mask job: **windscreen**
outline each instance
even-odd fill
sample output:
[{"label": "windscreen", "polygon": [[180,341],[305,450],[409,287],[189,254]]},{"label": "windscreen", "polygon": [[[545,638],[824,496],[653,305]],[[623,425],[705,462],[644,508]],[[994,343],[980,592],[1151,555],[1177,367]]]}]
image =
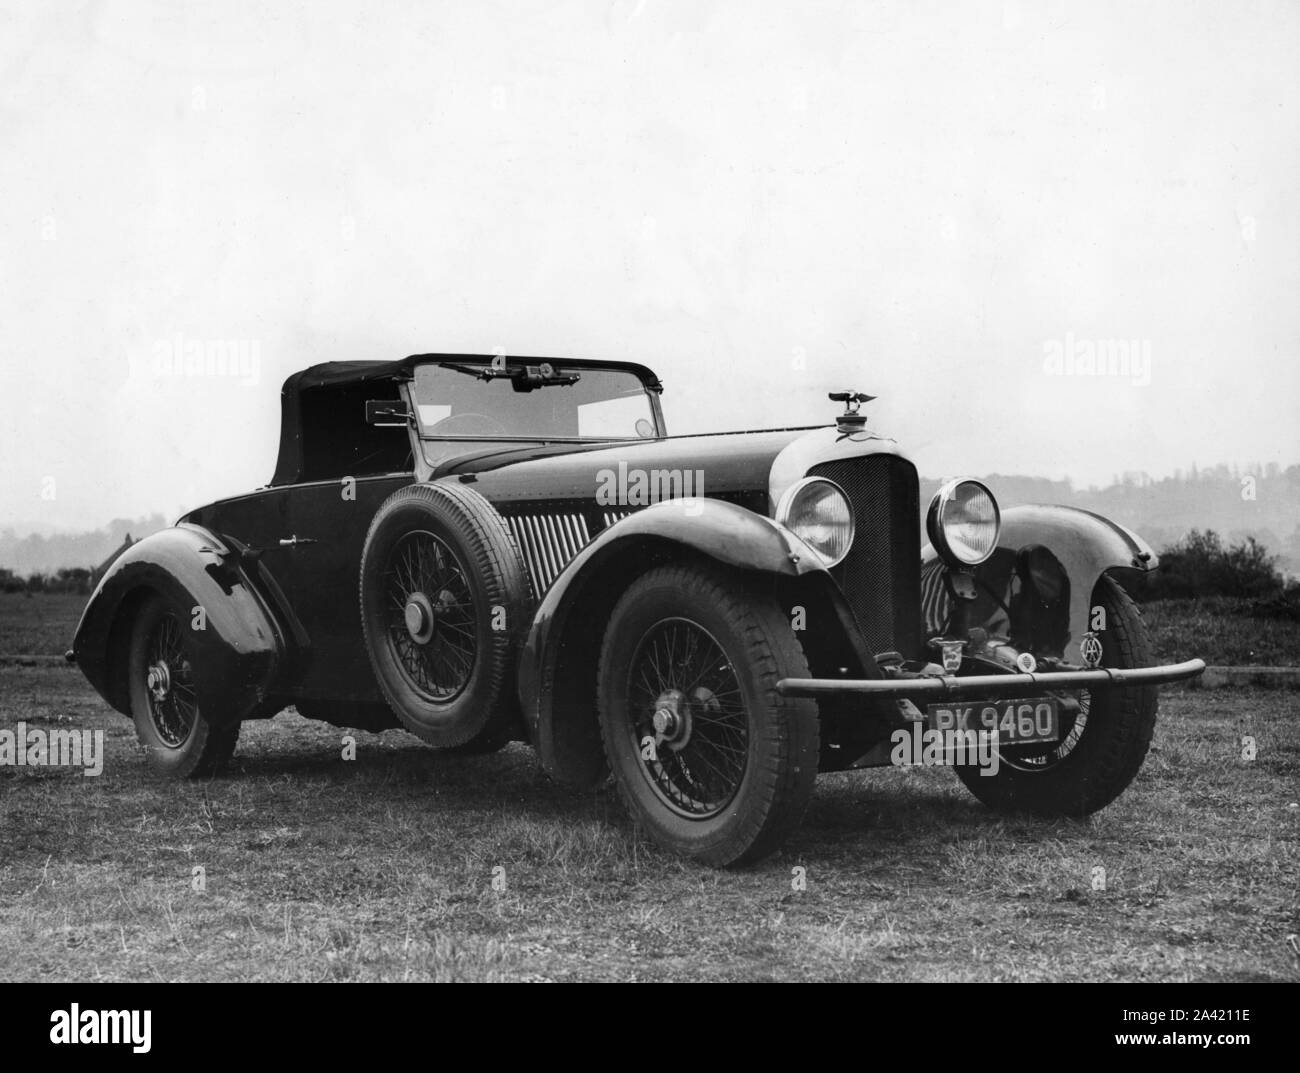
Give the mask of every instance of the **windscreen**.
[{"label": "windscreen", "polygon": [[[638,376],[628,370],[575,368],[552,362],[549,368],[552,374],[545,381],[528,383],[522,376],[497,375],[485,380],[479,374],[492,371],[489,363],[426,363],[415,368],[412,388],[420,434],[424,438],[467,440],[597,441],[648,438],[656,436],[655,416],[649,393]],[[578,377],[573,383],[561,382],[569,377]],[[508,366],[510,372],[524,366]]]}]

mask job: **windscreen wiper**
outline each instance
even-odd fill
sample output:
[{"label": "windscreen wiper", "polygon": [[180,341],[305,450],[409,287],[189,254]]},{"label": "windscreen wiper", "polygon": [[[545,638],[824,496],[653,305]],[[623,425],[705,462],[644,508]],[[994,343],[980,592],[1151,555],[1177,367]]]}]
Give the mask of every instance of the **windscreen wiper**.
[{"label": "windscreen wiper", "polygon": [[481,366],[442,362],[438,365],[486,381],[501,379],[511,379],[515,391],[530,391],[536,388],[548,386],[568,386],[580,381],[580,373],[558,374],[551,363],[543,362],[538,364],[509,366],[490,364]]}]

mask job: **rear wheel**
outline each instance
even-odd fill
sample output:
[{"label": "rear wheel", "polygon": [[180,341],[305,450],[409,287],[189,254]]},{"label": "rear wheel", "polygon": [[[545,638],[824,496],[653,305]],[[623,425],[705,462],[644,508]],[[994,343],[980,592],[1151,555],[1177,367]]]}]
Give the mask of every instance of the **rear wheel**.
[{"label": "rear wheel", "polygon": [[[1153,734],[1158,704],[1157,688],[1150,686],[1121,688],[1111,687],[1081,693],[1079,712],[1061,725],[1061,740],[1049,748],[1003,751],[996,775],[983,775],[976,766],[960,766],[955,769],[967,788],[986,805],[1003,811],[1023,811],[1045,816],[1084,816],[1107,806],[1129,785],[1144,762]],[[1103,667],[1130,668],[1154,665],[1150,643],[1137,606],[1113,579],[1103,576],[1093,592],[1093,606],[1104,608],[1106,628],[1100,632]]]},{"label": "rear wheel", "polygon": [[747,587],[741,576],[710,567],[692,565],[657,568],[634,583],[616,605],[603,644],[598,681],[600,721],[606,755],[622,797],[633,819],[665,848],[719,866],[745,864],[774,851],[797,826],[811,797],[817,766],[819,729],[815,702],[779,695],[775,684],[784,676],[808,676],[807,664],[788,622],[773,599]]},{"label": "rear wheel", "polygon": [[215,726],[207,720],[198,706],[193,673],[193,647],[187,634],[188,618],[164,598],[155,596],[143,603],[131,627],[127,671],[132,717],[150,769],[172,778],[202,777],[214,774],[227,764],[236,747],[240,726],[239,722]]}]

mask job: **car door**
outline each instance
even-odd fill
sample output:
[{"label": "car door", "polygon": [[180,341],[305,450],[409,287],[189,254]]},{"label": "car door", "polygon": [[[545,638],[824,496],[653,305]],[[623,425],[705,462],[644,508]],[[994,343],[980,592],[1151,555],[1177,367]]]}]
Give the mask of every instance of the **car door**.
[{"label": "car door", "polygon": [[299,693],[304,696],[345,700],[381,700],[366,651],[361,622],[358,591],[361,557],[368,529],[377,509],[392,493],[414,481],[411,473],[396,473],[295,485],[288,496],[280,545],[263,556],[280,583],[311,640],[312,654]]}]

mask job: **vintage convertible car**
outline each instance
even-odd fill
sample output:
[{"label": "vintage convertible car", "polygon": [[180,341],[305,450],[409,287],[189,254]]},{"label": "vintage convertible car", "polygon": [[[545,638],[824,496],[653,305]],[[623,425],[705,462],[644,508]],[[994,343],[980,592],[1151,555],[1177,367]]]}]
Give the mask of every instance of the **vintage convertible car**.
[{"label": "vintage convertible car", "polygon": [[665,428],[657,376],[636,363],[424,354],[399,361],[318,364],[285,381],[279,461],[268,487],[198,508],[122,553],[93,592],[69,653],[104,699],[133,720],[154,768],[174,776],[209,775],[231,757],[242,720],[268,718],[287,707],[339,726],[376,730],[401,726],[436,747],[476,753],[527,740],[550,777],[583,789],[612,776],[633,818],[663,846],[717,866],[748,862],[774,850],[800,821],[818,772],[903,762],[949,763],[988,806],[1078,816],[1106,806],[1135,777],[1153,735],[1157,683],[1199,674],[1202,661],[1155,667],[1139,613],[1114,578],[1155,568],[1153,551],[1134,533],[1092,513],[1054,505],[1000,510],[990,489],[976,480],[949,480],[928,505],[924,548],[917,472],[894,442],[869,428],[858,392],[830,395],[844,410],[827,426],[674,437]]}]

